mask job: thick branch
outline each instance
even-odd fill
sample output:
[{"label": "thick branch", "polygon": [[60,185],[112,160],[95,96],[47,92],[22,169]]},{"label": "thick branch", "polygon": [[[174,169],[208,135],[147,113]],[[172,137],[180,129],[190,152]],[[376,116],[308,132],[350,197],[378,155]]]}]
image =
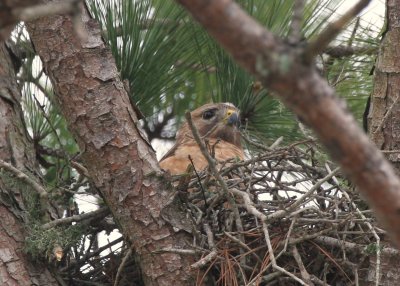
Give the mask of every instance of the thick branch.
[{"label": "thick branch", "polygon": [[[192,238],[190,234],[182,230],[183,224],[191,225],[186,216],[185,212],[178,207],[158,165],[154,151],[142,135],[137,117],[131,105],[123,83],[120,79],[111,52],[105,45],[101,37],[101,31],[95,21],[88,15],[87,11],[82,11],[83,26],[87,29],[88,38],[78,38],[75,34],[71,17],[65,16],[54,16],[40,19],[27,25],[36,50],[42,59],[53,85],[63,113],[82,151],[82,161],[96,186],[109,207],[124,235],[133,245],[146,285],[191,285],[198,271],[190,270],[187,266],[195,262],[194,257],[177,253],[160,253],[155,250],[166,248],[187,249]],[[168,221],[179,222],[177,226]],[[167,208],[168,215],[163,216]]]},{"label": "thick branch", "polygon": [[298,52],[286,45],[245,13],[233,1],[227,0],[204,1],[198,0],[179,0],[222,46],[231,54],[233,58],[266,86],[276,93],[279,98],[308,124],[312,127],[333,158],[341,165],[343,169],[356,185],[372,207],[398,246],[400,246],[400,182],[389,163],[385,159],[359,127],[358,124],[335,95],[334,91],[312,66],[307,65]]}]

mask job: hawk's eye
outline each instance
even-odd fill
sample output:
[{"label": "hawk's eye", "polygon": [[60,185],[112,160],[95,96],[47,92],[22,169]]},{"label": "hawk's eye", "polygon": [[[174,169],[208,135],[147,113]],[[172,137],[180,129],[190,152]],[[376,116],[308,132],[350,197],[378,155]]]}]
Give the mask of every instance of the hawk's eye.
[{"label": "hawk's eye", "polygon": [[214,109],[209,109],[211,110],[207,110],[203,112],[202,117],[202,118],[206,120],[210,119],[215,116],[216,110]]}]

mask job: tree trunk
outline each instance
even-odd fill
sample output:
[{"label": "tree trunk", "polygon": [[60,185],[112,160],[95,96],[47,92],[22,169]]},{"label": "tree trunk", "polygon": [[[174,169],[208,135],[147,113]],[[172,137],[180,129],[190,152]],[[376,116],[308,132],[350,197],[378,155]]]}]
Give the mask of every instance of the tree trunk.
[{"label": "tree trunk", "polygon": [[[387,1],[387,28],[382,41],[379,54],[375,68],[375,80],[373,93],[371,99],[371,105],[368,118],[368,131],[371,138],[380,149],[393,151],[400,150],[400,102],[399,98],[400,94],[400,53],[397,48],[400,42],[400,8],[397,1],[393,0]],[[400,171],[400,158],[399,153],[393,153],[386,156],[396,168]]]},{"label": "tree trunk", "polygon": [[[3,170],[0,175],[0,285],[7,286],[54,285],[58,285],[55,279],[43,264],[37,261],[30,261],[27,254],[23,250],[26,233],[24,226],[26,222],[24,202],[22,197],[23,195],[17,182],[18,180],[15,175]],[[39,169],[36,163],[32,144],[28,139],[22,117],[23,116],[20,104],[21,95],[17,85],[12,63],[9,53],[4,44],[0,44],[0,160],[11,164],[19,170],[27,174],[31,174]]]},{"label": "tree trunk", "polygon": [[143,274],[146,285],[193,285],[197,271],[192,270],[188,267],[194,262],[194,257],[160,250],[171,248],[177,249],[188,248],[193,236],[181,229],[191,229],[184,212],[176,202],[175,196],[164,177],[156,159],[154,151],[142,135],[136,115],[132,108],[126,91],[119,77],[111,52],[105,45],[101,37],[101,32],[97,24],[84,9],[82,18],[88,36],[85,40],[77,37],[70,17],[58,16],[43,18],[28,25],[28,29],[36,51],[40,56],[51,80],[64,115],[82,151],[82,159],[98,189],[111,210],[123,233],[133,245]]},{"label": "tree trunk", "polygon": [[[398,49],[400,42],[400,7],[397,0],[388,0],[386,4],[386,10],[387,24],[386,31],[382,40],[374,72],[374,88],[371,97],[371,102],[368,114],[368,131],[371,138],[377,146],[379,148],[386,151],[396,151],[400,150],[400,103],[399,99],[400,93],[400,53]],[[381,274],[381,285],[400,285],[400,256],[396,256],[382,255]],[[374,285],[375,275],[375,267],[376,257],[370,257],[370,266],[365,273],[360,273],[363,285]],[[400,173],[400,152],[387,153],[387,158],[395,167],[399,175]]]}]

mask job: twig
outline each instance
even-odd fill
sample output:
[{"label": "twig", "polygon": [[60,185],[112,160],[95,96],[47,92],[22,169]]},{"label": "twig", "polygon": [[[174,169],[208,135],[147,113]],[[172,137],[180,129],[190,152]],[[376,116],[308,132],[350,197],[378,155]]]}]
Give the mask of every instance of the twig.
[{"label": "twig", "polygon": [[205,266],[217,256],[217,249],[214,242],[214,239],[212,231],[210,227],[206,222],[204,225],[204,229],[207,235],[208,243],[209,246],[212,251],[207,255],[195,263],[190,266],[193,269],[197,269]]},{"label": "twig", "polygon": [[241,224],[239,213],[235,200],[230,196],[230,192],[226,183],[217,169],[216,165],[216,161],[210,155],[204,143],[201,139],[197,129],[194,125],[191,116],[190,112],[186,112],[185,116],[194,138],[200,149],[203,155],[206,159],[209,165],[212,174],[217,180],[222,188],[224,193],[226,196],[229,203],[232,207],[235,217],[235,222],[240,231],[243,231],[243,228]]},{"label": "twig", "polygon": [[75,215],[68,217],[55,220],[52,221],[41,226],[43,230],[47,230],[54,227],[62,225],[70,224],[73,222],[79,222],[84,220],[88,220],[101,219],[108,215],[110,211],[108,207],[103,207],[99,209],[91,212],[79,214],[80,215]]},{"label": "twig", "polygon": [[287,246],[289,242],[294,225],[297,219],[297,217],[294,217],[291,222],[289,229],[286,236],[284,247],[282,251],[286,252],[287,248]]},{"label": "twig", "polygon": [[189,155],[188,154],[188,158],[191,163],[192,166],[196,176],[201,189],[204,202],[205,209],[208,209],[208,205],[207,200],[205,194],[205,190],[201,181],[201,179],[197,171],[191,156]]},{"label": "twig", "polygon": [[118,268],[118,269],[117,273],[115,277],[114,286],[118,286],[120,277],[123,270],[128,260],[132,254],[132,247],[130,247],[125,255]]},{"label": "twig", "polygon": [[197,251],[199,250],[189,249],[185,249],[167,248],[157,250],[152,252],[155,253],[160,253],[164,252],[169,253],[174,253],[186,255],[194,255],[203,252]]},{"label": "twig", "polygon": [[12,11],[16,19],[20,20],[25,22],[34,20],[43,17],[53,15],[63,14],[67,14],[75,12],[77,8],[77,3],[81,2],[81,0],[64,0],[64,1],[53,3],[43,4],[22,8],[17,8]]},{"label": "twig", "polygon": [[397,103],[399,99],[399,94],[398,94],[393,102],[389,108],[386,112],[380,123],[377,127],[373,132],[373,134],[375,134],[380,131],[386,121],[391,114],[394,107]]},{"label": "twig", "polygon": [[71,166],[75,168],[79,173],[87,178],[90,178],[90,175],[87,169],[82,165],[76,161],[72,160],[70,162]]},{"label": "twig", "polygon": [[32,179],[27,175],[10,164],[4,161],[0,160],[0,167],[13,174],[17,177],[16,178],[26,183],[32,187],[39,195],[40,199],[40,205],[41,211],[44,216],[45,210],[48,206],[48,192],[39,184],[34,180]]},{"label": "twig", "polygon": [[293,12],[292,21],[290,27],[290,32],[289,37],[288,39],[291,44],[296,44],[300,42],[301,38],[301,30],[302,26],[303,14],[305,2],[304,0],[295,0],[293,6]]},{"label": "twig", "polygon": [[289,213],[301,205],[304,201],[307,198],[314,192],[319,188],[321,187],[321,185],[329,180],[339,172],[340,168],[338,167],[316,183],[315,185],[299,198],[291,205],[285,209],[270,215],[267,218],[268,220],[282,218],[285,214]]},{"label": "twig", "polygon": [[[376,242],[377,250],[376,266],[375,281],[375,286],[379,286],[380,282],[380,269],[381,255],[380,242],[380,238],[371,224],[367,221],[365,216],[359,209],[355,203],[351,200],[349,195],[348,194],[345,190],[342,190],[343,194],[348,201],[357,212],[362,219],[366,220],[365,222],[364,222],[373,234],[375,238]],[[328,171],[330,171],[329,167],[326,163],[326,167]],[[396,101],[398,100],[399,96],[399,94],[396,99]],[[338,180],[334,177],[333,177],[336,181]]]},{"label": "twig", "polygon": [[280,137],[277,139],[276,140],[269,148],[271,150],[273,150],[277,148],[282,142],[284,138],[282,135],[281,137]]},{"label": "twig", "polygon": [[342,16],[337,20],[329,24],[324,31],[319,34],[316,39],[312,41],[306,49],[304,53],[305,59],[309,62],[316,56],[324,51],[331,41],[332,42],[351,20],[355,18],[372,0],[361,0],[349,10]]},{"label": "twig", "polygon": [[102,252],[108,249],[112,246],[119,243],[124,241],[124,237],[121,236],[113,241],[103,246],[92,252],[87,252],[81,259],[77,260],[71,261],[69,265],[65,267],[60,269],[61,272],[67,272],[76,267],[79,267],[83,265],[91,258],[97,256]]},{"label": "twig", "polygon": [[375,47],[368,46],[360,47],[350,47],[342,45],[338,45],[340,46],[327,47],[323,54],[326,54],[334,58],[338,58],[349,57],[355,55],[373,55],[377,54],[379,48]]},{"label": "twig", "polygon": [[238,239],[232,235],[227,232],[224,232],[225,235],[233,241],[239,245],[243,248],[245,249],[255,257],[260,264],[262,264],[262,262],[259,256],[255,253],[254,254],[254,250],[249,247],[249,246],[244,243],[239,239]]},{"label": "twig", "polygon": [[296,245],[292,246],[292,254],[297,263],[298,264],[301,276],[305,281],[307,283],[310,285],[314,285],[311,281],[311,277],[309,273],[307,271],[302,260],[298,250],[296,246],[294,246]]},{"label": "twig", "polygon": [[267,224],[264,222],[262,223],[263,227],[262,226],[263,230],[268,249],[269,253],[271,259],[272,267],[278,271],[288,276],[302,285],[307,285],[305,282],[283,268],[277,265],[275,258],[275,257],[271,242]]}]

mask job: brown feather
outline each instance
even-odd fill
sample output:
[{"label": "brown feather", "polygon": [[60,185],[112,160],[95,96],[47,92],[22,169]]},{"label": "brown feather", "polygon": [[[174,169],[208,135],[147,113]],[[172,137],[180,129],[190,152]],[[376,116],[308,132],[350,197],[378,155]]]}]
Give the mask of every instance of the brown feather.
[{"label": "brown feather", "polygon": [[[239,110],[230,103],[219,103],[215,104],[207,104],[202,106],[191,112],[191,116],[194,124],[198,130],[201,137],[208,140],[210,146],[215,146],[215,158],[219,161],[225,161],[234,158],[244,159],[244,153],[241,144],[240,137],[240,133],[237,126],[239,119]],[[193,161],[196,170],[200,171],[207,167],[207,162],[201,152],[197,143],[194,139],[191,131],[186,121],[177,132],[177,139],[175,144],[160,161],[160,166],[173,175],[184,173],[191,162],[188,157],[190,155]],[[207,118],[209,114],[213,114],[212,118]]]}]

